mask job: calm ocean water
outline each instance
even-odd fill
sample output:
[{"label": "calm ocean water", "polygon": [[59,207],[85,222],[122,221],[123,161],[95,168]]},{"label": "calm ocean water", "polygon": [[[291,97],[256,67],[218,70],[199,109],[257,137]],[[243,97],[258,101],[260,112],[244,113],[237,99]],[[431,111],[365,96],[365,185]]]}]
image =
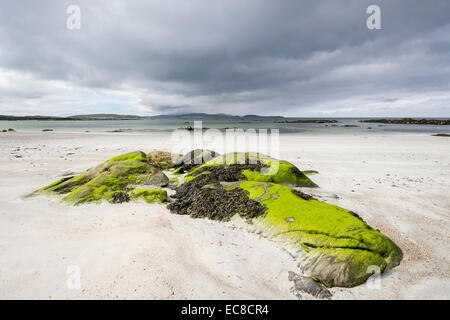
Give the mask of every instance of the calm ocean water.
[{"label": "calm ocean water", "polygon": [[[202,124],[203,128],[213,128],[222,129],[226,128],[257,129],[279,129],[281,133],[337,134],[427,134],[446,133],[450,134],[450,126],[420,125],[401,125],[369,123],[360,123],[357,118],[335,118],[339,123],[331,124],[332,123],[325,124],[305,123],[295,124],[275,123],[271,120],[246,121],[210,120],[203,120]],[[42,121],[38,120],[16,121],[0,121],[0,130],[12,128],[17,131],[36,132],[46,129],[51,129],[56,132],[113,132],[138,133],[161,131],[171,131],[178,128],[182,128],[189,125],[194,126],[193,121],[198,119],[183,119],[171,118],[168,119],[113,120],[93,121]],[[355,127],[343,127],[345,126],[357,126]]]}]

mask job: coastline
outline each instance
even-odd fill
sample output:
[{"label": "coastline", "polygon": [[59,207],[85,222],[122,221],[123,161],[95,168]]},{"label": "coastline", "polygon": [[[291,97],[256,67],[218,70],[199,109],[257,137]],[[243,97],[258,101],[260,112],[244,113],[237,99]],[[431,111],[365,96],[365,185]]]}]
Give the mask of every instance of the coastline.
[{"label": "coastline", "polygon": [[[23,199],[24,195],[55,180],[66,173],[82,171],[118,154],[139,149],[149,152],[156,149],[171,150],[166,133],[151,132],[135,134],[121,133],[107,134],[103,133],[87,134],[51,132],[18,132],[0,134],[0,143],[4,151],[0,158],[0,171],[5,178],[0,182],[0,190],[4,196],[0,201],[1,241],[0,266],[1,298],[176,298],[210,299],[217,298],[295,299],[290,292],[287,272],[296,268],[289,254],[268,241],[223,224],[173,215],[163,206],[142,204],[111,205],[107,204],[71,208],[46,198]],[[318,170],[313,179],[321,188],[308,190],[319,199],[357,212],[371,225],[390,237],[402,248],[404,255],[403,263],[382,277],[381,289],[371,290],[364,285],[349,289],[333,287],[333,299],[450,298],[449,260],[447,256],[450,204],[447,194],[450,185],[448,140],[424,135],[374,135],[280,134],[280,158],[291,162],[303,170]],[[67,264],[81,265],[84,291],[68,291],[65,282]]]}]

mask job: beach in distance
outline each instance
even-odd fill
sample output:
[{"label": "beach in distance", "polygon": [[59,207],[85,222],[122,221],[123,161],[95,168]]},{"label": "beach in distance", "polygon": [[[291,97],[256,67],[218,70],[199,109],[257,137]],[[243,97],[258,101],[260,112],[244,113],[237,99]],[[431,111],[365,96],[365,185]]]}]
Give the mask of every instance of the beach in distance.
[{"label": "beach in distance", "polygon": [[[179,120],[153,127],[138,121],[153,121],[132,119],[102,122],[90,121],[0,121],[0,129],[12,129],[16,132],[0,132],[0,175],[0,299],[296,299],[289,276],[290,271],[296,272],[298,263],[289,251],[259,234],[249,232],[230,222],[220,222],[171,213],[164,204],[137,202],[113,204],[107,202],[71,206],[50,197],[26,197],[31,193],[58,180],[96,166],[115,156],[138,150],[148,153],[156,150],[171,151],[174,143],[171,139],[172,129],[194,124],[189,120]],[[447,126],[362,123],[353,118],[335,123],[274,123],[277,119],[258,125],[265,129],[280,126],[279,143],[279,158],[290,162],[305,172],[318,172],[309,176],[319,188],[300,188],[318,200],[345,208],[356,213],[372,227],[388,237],[402,249],[403,259],[398,266],[382,274],[375,284],[371,281],[351,288],[330,287],[331,299],[450,299],[450,238],[450,138],[433,134],[448,134]],[[204,123],[205,127],[250,127],[255,124],[240,120],[228,123]],[[79,271],[81,282],[80,288],[71,288],[69,282],[73,270]],[[315,299],[312,295],[304,294],[303,299]],[[167,189],[169,197],[175,191]]]}]

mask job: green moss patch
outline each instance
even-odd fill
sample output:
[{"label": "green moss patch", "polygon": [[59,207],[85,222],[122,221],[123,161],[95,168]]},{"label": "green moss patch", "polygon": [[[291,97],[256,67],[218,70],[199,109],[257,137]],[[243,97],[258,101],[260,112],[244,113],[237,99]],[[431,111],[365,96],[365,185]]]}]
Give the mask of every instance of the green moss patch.
[{"label": "green moss patch", "polygon": [[308,175],[312,175],[319,174],[319,172],[315,170],[303,170],[303,172],[302,170],[303,174]]},{"label": "green moss patch", "polygon": [[112,162],[131,161],[136,161],[143,162],[147,163],[148,161],[147,157],[145,153],[141,151],[135,151],[133,152],[132,152],[115,157],[112,158],[106,161],[107,162]]},{"label": "green moss patch", "polygon": [[[110,159],[96,167],[90,169],[77,176],[65,178],[59,180],[33,193],[35,195],[41,194],[57,196],[63,201],[69,204],[76,205],[93,202],[99,203],[105,200],[114,203],[121,203],[137,198],[137,190],[147,190],[147,192],[139,195],[148,202],[163,202],[167,200],[166,191],[152,187],[159,187],[167,185],[169,181],[167,177],[161,170],[149,164],[145,154],[140,151],[136,151]],[[156,198],[152,200],[153,195]]]},{"label": "green moss patch", "polygon": [[154,188],[136,188],[131,191],[132,198],[137,199],[142,199],[144,200],[148,203],[162,203],[167,201],[167,193],[165,190]]},{"label": "green moss patch", "polygon": [[[299,267],[303,275],[309,277],[326,286],[339,286],[350,287],[363,283],[371,275],[370,266],[378,266],[382,272],[399,264],[402,258],[402,252],[390,239],[368,225],[356,214],[343,208],[322,202],[303,192],[284,185],[262,181],[245,181],[245,178],[258,179],[259,175],[245,176],[245,172],[254,172],[268,165],[264,163],[250,164],[232,163],[225,165],[215,159],[191,171],[187,176],[186,182],[176,189],[175,200],[167,207],[174,213],[196,217],[204,217],[215,220],[228,220],[238,216],[246,219],[248,228],[273,240],[299,253],[300,259]],[[286,177],[279,176],[274,180],[286,182]]]},{"label": "green moss patch", "polygon": [[376,265],[382,271],[386,268],[392,268],[399,264],[402,258],[402,252],[390,239],[368,225],[348,210],[313,199],[306,200],[296,194],[288,187],[270,183],[248,182],[240,182],[240,187],[249,193],[249,198],[258,201],[268,209],[263,216],[253,219],[252,227],[266,236],[287,246],[297,248],[303,254],[299,268],[306,274],[329,286],[353,286],[364,282],[371,274],[367,272],[369,266]]},{"label": "green moss patch", "polygon": [[169,169],[174,168],[181,160],[182,155],[173,155],[172,153],[163,151],[153,151],[147,154],[147,156],[148,160],[150,164],[162,169],[166,170]]},{"label": "green moss patch", "polygon": [[[195,177],[204,172],[209,171],[213,173],[220,171],[226,172],[228,170],[234,172],[236,168],[241,168],[238,176],[233,180],[217,178],[220,181],[237,181],[242,180],[279,183],[294,186],[316,187],[316,185],[294,165],[286,161],[275,159],[269,156],[257,153],[230,153],[215,158],[194,169],[186,175],[189,177]],[[214,167],[221,168],[215,170]],[[193,179],[189,178],[186,181]]]}]

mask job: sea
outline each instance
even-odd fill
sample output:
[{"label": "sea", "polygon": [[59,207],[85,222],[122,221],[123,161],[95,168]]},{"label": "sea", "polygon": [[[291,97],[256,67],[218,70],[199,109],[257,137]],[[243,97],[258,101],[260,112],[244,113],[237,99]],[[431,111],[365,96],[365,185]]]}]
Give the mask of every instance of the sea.
[{"label": "sea", "polygon": [[[221,130],[232,129],[254,130],[263,129],[278,129],[280,134],[287,133],[357,135],[361,134],[368,135],[407,134],[416,135],[450,134],[450,125],[417,125],[395,124],[363,123],[358,121],[365,118],[326,118],[330,120],[336,120],[338,123],[277,123],[275,119],[242,120],[217,119],[175,118],[165,117],[167,118],[144,118],[137,120],[66,120],[62,121],[48,120],[28,120],[0,121],[0,131],[11,128],[19,132],[38,132],[48,129],[54,132],[69,133],[107,133],[114,134],[123,133],[128,134],[163,131],[169,132],[176,129],[185,128],[189,126],[194,127],[194,121],[202,121],[201,125],[203,129],[217,129]],[[304,120],[319,118],[300,118]]]}]

